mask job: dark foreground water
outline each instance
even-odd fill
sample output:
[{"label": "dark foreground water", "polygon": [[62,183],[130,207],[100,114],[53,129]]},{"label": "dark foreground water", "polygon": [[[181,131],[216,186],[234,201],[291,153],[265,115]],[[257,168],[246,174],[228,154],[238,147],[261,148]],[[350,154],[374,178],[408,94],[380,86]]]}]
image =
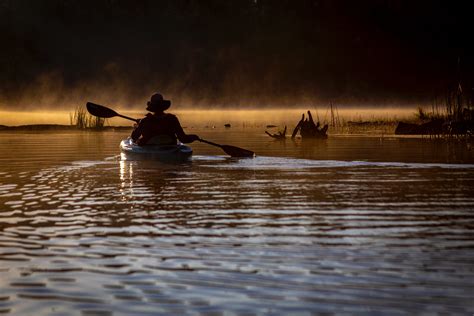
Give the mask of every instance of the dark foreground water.
[{"label": "dark foreground water", "polygon": [[126,133],[0,134],[0,313],[23,315],[191,314],[195,315],[316,314],[325,312],[343,314],[434,314],[441,313],[473,315],[474,307],[474,161],[472,152],[464,145],[414,139],[366,137],[330,137],[327,141],[304,142],[275,142],[258,130],[198,131],[208,139],[252,149],[257,152],[258,158],[238,160],[225,157],[220,150],[201,144],[193,144],[196,154],[191,162],[182,164],[122,160],[118,151],[118,143]]}]

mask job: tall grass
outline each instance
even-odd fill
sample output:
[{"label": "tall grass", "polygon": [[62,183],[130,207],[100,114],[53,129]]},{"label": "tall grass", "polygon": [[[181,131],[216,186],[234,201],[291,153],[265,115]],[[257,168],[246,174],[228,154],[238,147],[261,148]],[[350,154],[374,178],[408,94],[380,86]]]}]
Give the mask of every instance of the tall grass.
[{"label": "tall grass", "polygon": [[74,126],[79,129],[100,129],[104,127],[106,119],[90,115],[87,111],[83,106],[78,106],[74,113],[70,113],[70,124]]},{"label": "tall grass", "polygon": [[446,114],[437,110],[435,110],[433,106],[431,112],[421,107],[418,107],[417,111],[415,114],[416,119],[422,122],[435,120],[440,119],[446,120]]},{"label": "tall grass", "polygon": [[449,120],[458,121],[465,120],[464,113],[465,109],[471,111],[473,106],[473,99],[471,94],[465,92],[462,87],[461,82],[459,82],[457,87],[450,89],[446,94],[446,107],[447,115]]}]

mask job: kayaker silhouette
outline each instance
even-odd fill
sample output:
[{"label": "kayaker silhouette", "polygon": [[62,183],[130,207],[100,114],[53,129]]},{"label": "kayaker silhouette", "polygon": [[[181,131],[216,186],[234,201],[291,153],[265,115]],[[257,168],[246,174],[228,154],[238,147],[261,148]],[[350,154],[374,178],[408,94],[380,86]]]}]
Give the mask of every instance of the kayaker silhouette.
[{"label": "kayaker silhouette", "polygon": [[183,143],[190,143],[200,139],[198,136],[193,134],[186,135],[177,117],[172,114],[163,112],[171,106],[171,101],[163,99],[162,95],[158,93],[151,95],[150,101],[148,101],[146,110],[153,113],[148,113],[145,118],[141,119],[133,131],[131,137],[135,143],[141,146],[146,145],[176,145],[178,140]]}]

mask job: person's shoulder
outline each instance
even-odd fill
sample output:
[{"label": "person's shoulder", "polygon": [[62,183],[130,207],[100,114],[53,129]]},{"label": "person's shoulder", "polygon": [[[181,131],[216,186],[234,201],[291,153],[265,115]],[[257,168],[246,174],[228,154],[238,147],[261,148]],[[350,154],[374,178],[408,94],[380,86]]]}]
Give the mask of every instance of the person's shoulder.
[{"label": "person's shoulder", "polygon": [[144,120],[149,120],[153,119],[154,115],[151,113],[147,113],[144,118],[140,119],[143,121]]},{"label": "person's shoulder", "polygon": [[165,116],[169,118],[177,118],[176,115],[169,113],[165,113]]},{"label": "person's shoulder", "polygon": [[153,120],[153,114],[149,113],[147,113],[141,120],[140,118],[140,123],[145,123],[150,121]]},{"label": "person's shoulder", "polygon": [[165,113],[165,118],[170,121],[178,121],[178,119],[176,115],[169,113]]}]

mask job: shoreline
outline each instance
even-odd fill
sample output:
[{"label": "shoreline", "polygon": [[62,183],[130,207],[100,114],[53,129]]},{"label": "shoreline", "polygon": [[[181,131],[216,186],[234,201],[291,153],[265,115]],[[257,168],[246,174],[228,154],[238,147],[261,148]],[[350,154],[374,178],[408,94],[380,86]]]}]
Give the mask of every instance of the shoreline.
[{"label": "shoreline", "polygon": [[8,126],[4,125],[0,125],[0,132],[17,131],[114,131],[118,130],[119,131],[130,130],[133,128],[130,126],[106,126],[99,128],[78,128],[73,125],[49,124],[27,124],[29,125]]}]

